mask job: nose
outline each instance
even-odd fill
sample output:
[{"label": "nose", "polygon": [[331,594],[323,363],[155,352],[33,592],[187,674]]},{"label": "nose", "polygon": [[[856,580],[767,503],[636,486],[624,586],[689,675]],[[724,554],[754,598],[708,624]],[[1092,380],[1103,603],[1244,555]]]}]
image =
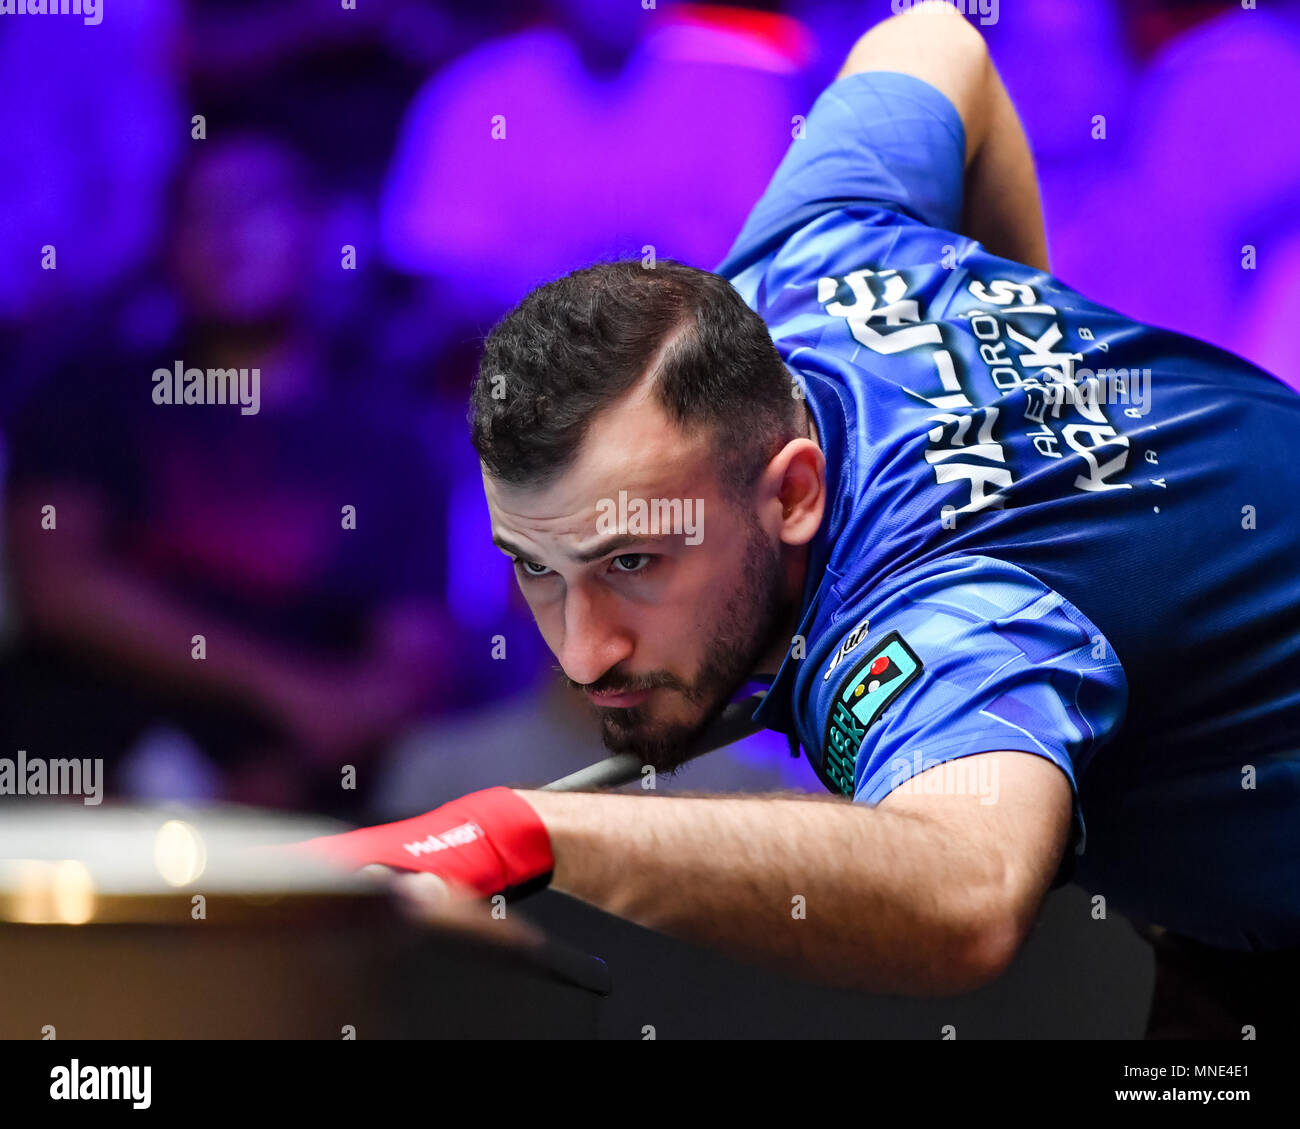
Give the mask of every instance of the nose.
[{"label": "nose", "polygon": [[631,635],[618,622],[616,603],[610,596],[574,586],[566,593],[563,616],[563,635],[557,657],[564,672],[571,680],[585,685],[593,683],[612,668],[632,655],[634,644]]}]

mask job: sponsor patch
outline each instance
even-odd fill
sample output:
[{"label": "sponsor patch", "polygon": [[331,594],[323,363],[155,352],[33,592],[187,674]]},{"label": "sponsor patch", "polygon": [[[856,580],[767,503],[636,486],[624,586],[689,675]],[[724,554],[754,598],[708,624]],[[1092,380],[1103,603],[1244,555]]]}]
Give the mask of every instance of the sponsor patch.
[{"label": "sponsor patch", "polygon": [[821,771],[823,779],[831,789],[849,797],[853,796],[856,759],[867,731],[893,699],[915,679],[923,668],[920,660],[897,632],[892,632],[877,644],[847,675],[833,700],[824,738]]},{"label": "sponsor patch", "polygon": [[823,677],[823,681],[827,681],[846,656],[853,650],[866,638],[869,628],[869,621],[865,619],[848,635],[832,660]]}]

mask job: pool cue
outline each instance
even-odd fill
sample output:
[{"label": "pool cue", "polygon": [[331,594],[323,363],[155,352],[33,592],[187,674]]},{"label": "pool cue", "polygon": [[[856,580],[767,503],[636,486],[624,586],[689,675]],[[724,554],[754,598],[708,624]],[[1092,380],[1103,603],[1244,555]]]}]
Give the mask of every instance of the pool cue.
[{"label": "pool cue", "polygon": [[[541,790],[564,791],[586,791],[619,787],[641,777],[643,761],[633,754],[623,753],[614,755],[543,786]],[[687,759],[693,759],[731,744],[751,735],[765,727],[751,718],[765,694],[760,692],[743,699],[731,702],[703,735]]]}]

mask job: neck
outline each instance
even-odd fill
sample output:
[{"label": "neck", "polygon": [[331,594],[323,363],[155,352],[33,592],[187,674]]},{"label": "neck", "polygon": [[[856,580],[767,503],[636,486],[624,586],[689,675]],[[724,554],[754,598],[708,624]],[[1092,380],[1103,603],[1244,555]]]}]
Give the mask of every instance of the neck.
[{"label": "neck", "polygon": [[769,648],[752,671],[754,676],[774,676],[789,652],[802,614],[802,595],[808,570],[809,546],[803,545],[793,550],[787,559],[785,601],[785,611],[777,625]]},{"label": "neck", "polygon": [[[802,595],[806,584],[811,546],[804,544],[788,550],[785,561],[786,603],[788,610],[778,625],[770,647],[752,672],[754,677],[773,677],[789,653],[802,613]],[[803,406],[806,429],[804,436],[821,447],[820,439],[815,420],[805,400]]]}]

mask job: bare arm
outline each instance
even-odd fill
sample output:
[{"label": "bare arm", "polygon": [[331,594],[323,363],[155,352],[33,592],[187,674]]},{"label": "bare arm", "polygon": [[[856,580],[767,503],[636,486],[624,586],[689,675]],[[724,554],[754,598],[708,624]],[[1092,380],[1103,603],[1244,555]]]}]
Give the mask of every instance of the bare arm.
[{"label": "bare arm", "polygon": [[640,924],[759,963],[835,984],[894,994],[943,995],[971,990],[1001,975],[1027,933],[1056,871],[1070,823],[1070,788],[1062,772],[1044,758],[1023,753],[985,753],[998,761],[998,802],[982,805],[974,795],[947,796],[897,790],[874,808],[827,797],[671,797],[520,791],[547,825],[556,862],[551,886]]},{"label": "bare arm", "polygon": [[879,24],[856,41],[838,77],[870,71],[904,72],[931,84],[953,103],[965,127],[967,148],[962,233],[982,243],[992,253],[1048,272],[1050,266],[1037,179],[1028,141],[1007,91],[992,62],[981,34],[947,3],[930,8],[914,7]]}]

